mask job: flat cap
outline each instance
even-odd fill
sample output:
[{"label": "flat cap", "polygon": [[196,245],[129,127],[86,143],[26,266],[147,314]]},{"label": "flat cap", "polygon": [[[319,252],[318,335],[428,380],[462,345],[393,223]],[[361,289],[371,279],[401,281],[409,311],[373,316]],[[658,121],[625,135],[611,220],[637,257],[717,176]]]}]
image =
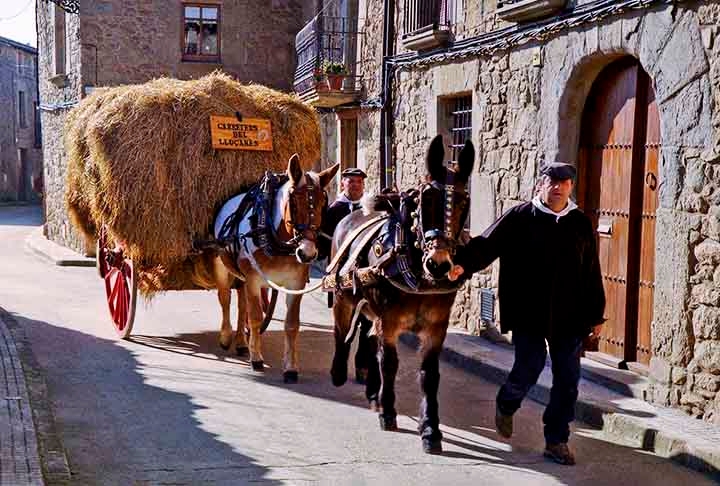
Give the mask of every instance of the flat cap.
[{"label": "flat cap", "polygon": [[362,170],[358,168],[347,168],[341,172],[341,177],[347,177],[358,176],[363,178],[367,178],[367,174]]},{"label": "flat cap", "polygon": [[576,167],[570,164],[562,162],[549,162],[542,166],[540,173],[542,175],[546,175],[553,179],[557,180],[574,179],[576,175]]}]

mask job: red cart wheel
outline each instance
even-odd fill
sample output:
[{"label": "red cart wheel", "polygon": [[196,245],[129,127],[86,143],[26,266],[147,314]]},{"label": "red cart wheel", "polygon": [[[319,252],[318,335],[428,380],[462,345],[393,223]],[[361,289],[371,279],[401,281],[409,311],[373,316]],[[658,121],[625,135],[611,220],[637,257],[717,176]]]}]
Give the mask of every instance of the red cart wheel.
[{"label": "red cart wheel", "polygon": [[119,337],[123,339],[129,338],[133,326],[137,299],[137,277],[135,268],[131,259],[124,257],[122,247],[111,248],[110,240],[107,235],[107,231],[102,227],[97,244],[96,264],[99,274],[104,281],[109,311],[111,318]]}]

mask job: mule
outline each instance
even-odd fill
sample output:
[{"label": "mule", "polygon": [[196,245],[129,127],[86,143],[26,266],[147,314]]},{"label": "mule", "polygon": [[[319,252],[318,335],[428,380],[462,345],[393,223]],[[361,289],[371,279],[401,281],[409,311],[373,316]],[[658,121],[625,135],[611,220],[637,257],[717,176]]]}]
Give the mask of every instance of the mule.
[{"label": "mule", "polygon": [[[241,356],[249,354],[253,370],[260,372],[264,370],[264,360],[262,352],[263,290],[269,288],[268,280],[291,291],[301,291],[308,281],[309,265],[318,255],[317,238],[327,198],[324,188],[331,182],[340,167],[338,163],[318,173],[311,172],[303,173],[296,153],[289,161],[285,176],[276,177],[276,187],[265,193],[265,198],[256,190],[234,196],[222,206],[215,220],[214,231],[216,239],[227,244],[212,261],[212,274],[222,312],[219,345],[227,351],[234,340],[230,319],[231,288],[236,287],[238,300],[238,319],[235,337],[236,353]],[[297,339],[299,331],[299,314],[302,295],[287,293],[286,298],[287,311],[284,323],[285,341],[282,365],[284,382],[295,383],[298,379]]]},{"label": "mule", "polygon": [[[442,452],[437,393],[439,385],[439,357],[447,331],[450,314],[459,283],[449,281],[447,277],[453,266],[453,255],[469,211],[469,197],[465,189],[474,164],[475,152],[471,142],[467,141],[460,153],[456,171],[445,167],[442,136],[437,136],[428,147],[426,163],[429,180],[417,189],[402,193],[376,197],[371,206],[365,212],[355,211],[340,222],[335,233],[332,246],[333,258],[345,251],[347,261],[329,281],[336,294],[333,307],[335,350],[331,370],[332,383],[339,387],[347,381],[347,363],[357,312],[363,312],[373,323],[371,346],[376,361],[370,368],[366,384],[366,396],[372,409],[378,411],[381,430],[397,430],[394,384],[398,366],[397,341],[401,333],[409,331],[418,335],[421,341],[422,362],[419,373],[419,381],[422,394],[419,428],[424,451],[435,454]],[[366,226],[379,217],[381,222]]]}]

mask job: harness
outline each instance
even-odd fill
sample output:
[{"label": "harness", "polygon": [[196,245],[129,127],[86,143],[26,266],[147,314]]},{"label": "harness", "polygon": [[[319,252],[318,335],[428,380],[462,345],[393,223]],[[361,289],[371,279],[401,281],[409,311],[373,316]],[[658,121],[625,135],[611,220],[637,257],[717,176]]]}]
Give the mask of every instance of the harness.
[{"label": "harness", "polygon": [[[449,170],[445,186],[435,183],[425,185],[419,190],[412,190],[408,192],[384,194],[376,197],[376,207],[382,208],[384,214],[366,223],[347,236],[323,279],[322,290],[340,292],[352,290],[354,295],[362,288],[373,286],[382,280],[387,282],[397,290],[414,295],[447,294],[457,292],[461,282],[437,282],[424,274],[421,263],[423,252],[431,249],[435,245],[439,230],[423,231],[423,226],[440,227],[449,244],[448,251],[454,253],[456,228],[453,224],[452,218],[454,207],[454,183]],[[434,189],[444,191],[442,206],[431,204],[429,191]],[[461,198],[462,212],[460,225],[467,216],[467,198]],[[352,252],[348,251],[354,242],[355,246]],[[337,265],[342,259],[343,265]]]},{"label": "harness", "polygon": [[[268,256],[288,256],[293,255],[306,231],[310,230],[315,238],[319,229],[315,224],[315,211],[317,210],[315,198],[315,186],[312,178],[306,175],[305,179],[306,185],[299,189],[292,189],[289,195],[289,201],[294,234],[290,240],[282,241],[272,223],[272,215],[274,211],[274,203],[277,192],[289,179],[288,175],[284,173],[277,174],[267,171],[261,181],[250,188],[236,210],[224,220],[218,235],[217,240],[229,248],[234,259],[247,250],[245,239],[250,237],[256,247],[262,250]],[[251,231],[242,235],[238,235],[240,223],[246,218],[250,213],[250,221]],[[300,213],[298,199],[304,198],[308,209],[308,213],[305,218]]]}]

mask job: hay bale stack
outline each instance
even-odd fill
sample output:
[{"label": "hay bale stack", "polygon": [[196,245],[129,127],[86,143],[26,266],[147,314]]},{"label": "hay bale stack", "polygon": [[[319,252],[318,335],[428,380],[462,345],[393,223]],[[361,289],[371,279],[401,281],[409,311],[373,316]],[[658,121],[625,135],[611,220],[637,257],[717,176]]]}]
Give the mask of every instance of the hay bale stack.
[{"label": "hay bale stack", "polygon": [[[69,212],[74,223],[87,236],[94,237],[98,225],[106,224],[113,239],[125,242],[128,254],[141,269],[149,271],[153,268],[186,268],[194,238],[209,238],[214,215],[222,203],[258,180],[266,170],[284,171],[292,153],[298,153],[304,169],[309,170],[320,157],[320,131],[316,113],[296,98],[259,85],[244,85],[218,72],[188,82],[163,77],[144,84],[111,88],[86,98],[72,113],[68,120],[66,143],[69,156],[67,202]],[[271,119],[274,151],[270,152],[231,150],[214,150],[211,145],[209,115],[234,116],[236,111],[248,118]]]}]

